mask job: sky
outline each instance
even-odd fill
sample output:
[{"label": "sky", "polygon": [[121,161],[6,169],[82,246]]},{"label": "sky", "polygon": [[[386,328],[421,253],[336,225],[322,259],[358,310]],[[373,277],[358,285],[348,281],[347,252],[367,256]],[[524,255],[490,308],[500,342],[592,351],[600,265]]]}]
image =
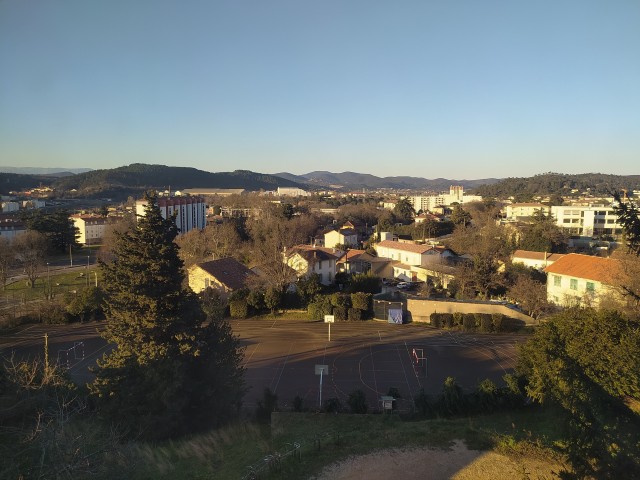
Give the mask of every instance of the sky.
[{"label": "sky", "polygon": [[317,170],[456,179],[527,176],[546,172],[640,174],[640,2],[636,0],[541,0],[533,1],[501,0],[287,0],[0,0],[0,165],[99,169],[139,163],[193,167],[212,172],[243,170],[302,174]]}]

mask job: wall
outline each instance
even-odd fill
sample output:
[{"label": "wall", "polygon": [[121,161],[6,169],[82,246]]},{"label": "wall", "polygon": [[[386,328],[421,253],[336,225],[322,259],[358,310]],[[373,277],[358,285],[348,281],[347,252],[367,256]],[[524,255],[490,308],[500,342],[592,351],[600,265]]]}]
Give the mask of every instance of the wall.
[{"label": "wall", "polygon": [[527,324],[537,324],[537,321],[527,315],[511,309],[504,305],[492,303],[452,301],[440,300],[429,300],[413,298],[407,298],[407,309],[413,322],[425,322],[430,323],[430,317],[431,313],[453,313],[457,312],[466,313],[501,313],[508,317],[514,318],[523,321]]}]

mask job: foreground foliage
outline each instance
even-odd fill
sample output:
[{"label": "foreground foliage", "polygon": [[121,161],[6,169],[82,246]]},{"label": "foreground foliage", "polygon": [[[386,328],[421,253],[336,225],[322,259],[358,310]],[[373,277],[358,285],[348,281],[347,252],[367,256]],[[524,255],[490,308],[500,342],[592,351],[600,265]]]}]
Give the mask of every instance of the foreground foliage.
[{"label": "foreground foliage", "polygon": [[154,198],[147,197],[148,203],[144,216],[139,218],[138,227],[119,236],[113,248],[111,261],[100,263],[104,279],[107,323],[103,336],[115,349],[98,362],[95,381],[89,387],[105,420],[128,425],[131,435],[159,439],[199,431],[226,423],[238,413],[243,392],[243,370],[240,366],[242,355],[239,344],[225,321],[215,317],[205,324],[206,316],[196,296],[183,287],[184,276],[177,246],[173,241],[177,234],[175,223],[170,219],[163,219]]}]

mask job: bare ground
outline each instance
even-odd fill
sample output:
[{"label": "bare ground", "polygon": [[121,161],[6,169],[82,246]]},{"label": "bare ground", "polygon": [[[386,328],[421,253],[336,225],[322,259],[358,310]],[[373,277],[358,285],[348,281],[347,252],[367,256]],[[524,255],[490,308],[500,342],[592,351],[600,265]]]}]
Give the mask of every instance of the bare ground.
[{"label": "bare ground", "polygon": [[462,441],[456,441],[450,449],[391,449],[356,457],[325,467],[316,480],[354,480],[358,479],[377,480],[438,480],[442,479],[465,480],[499,480],[503,479],[516,480],[549,480],[559,478],[556,473],[562,466],[546,459],[518,456],[509,456],[491,451],[478,451],[468,449]]}]

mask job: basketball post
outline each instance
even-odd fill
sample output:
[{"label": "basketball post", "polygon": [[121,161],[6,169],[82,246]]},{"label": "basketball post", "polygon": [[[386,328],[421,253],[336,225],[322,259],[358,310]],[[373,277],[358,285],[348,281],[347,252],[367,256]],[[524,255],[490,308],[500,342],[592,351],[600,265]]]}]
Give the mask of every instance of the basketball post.
[{"label": "basketball post", "polygon": [[315,373],[316,375],[320,375],[319,392],[319,408],[323,407],[322,406],[322,394],[323,378],[324,374],[328,374],[328,365],[315,365]]},{"label": "basketball post", "polygon": [[335,319],[334,315],[325,315],[324,318],[324,322],[328,324],[328,340],[330,343],[331,339],[331,323],[334,323]]}]

